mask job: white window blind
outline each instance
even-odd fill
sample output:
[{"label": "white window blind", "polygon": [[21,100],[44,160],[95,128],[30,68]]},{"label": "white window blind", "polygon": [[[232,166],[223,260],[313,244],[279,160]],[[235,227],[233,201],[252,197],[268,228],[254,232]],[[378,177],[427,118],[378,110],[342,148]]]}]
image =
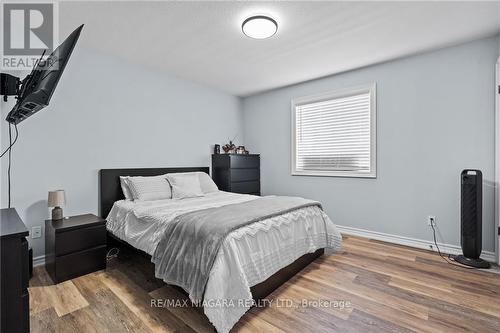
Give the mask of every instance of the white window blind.
[{"label": "white window blind", "polygon": [[313,175],[367,177],[375,177],[375,136],[375,85],[296,99],[292,103],[292,134],[292,174],[299,175]]}]

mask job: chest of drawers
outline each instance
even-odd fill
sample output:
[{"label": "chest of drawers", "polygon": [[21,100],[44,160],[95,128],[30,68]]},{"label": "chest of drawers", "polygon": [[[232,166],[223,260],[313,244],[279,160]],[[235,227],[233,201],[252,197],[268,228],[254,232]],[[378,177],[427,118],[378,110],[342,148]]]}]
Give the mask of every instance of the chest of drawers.
[{"label": "chest of drawers", "polygon": [[243,155],[235,154],[214,154],[212,157],[212,178],[219,188],[220,190],[230,192],[245,194],[260,195],[260,155],[256,154]]}]

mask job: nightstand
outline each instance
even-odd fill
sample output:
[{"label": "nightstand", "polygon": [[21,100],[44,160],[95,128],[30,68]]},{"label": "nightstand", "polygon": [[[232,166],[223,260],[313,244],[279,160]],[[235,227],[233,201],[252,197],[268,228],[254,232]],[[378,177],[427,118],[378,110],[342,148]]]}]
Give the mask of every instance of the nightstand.
[{"label": "nightstand", "polygon": [[106,268],[106,220],[92,214],[86,214],[71,217],[56,221],[50,220],[45,220],[46,269],[54,283],[58,283],[99,270]]}]

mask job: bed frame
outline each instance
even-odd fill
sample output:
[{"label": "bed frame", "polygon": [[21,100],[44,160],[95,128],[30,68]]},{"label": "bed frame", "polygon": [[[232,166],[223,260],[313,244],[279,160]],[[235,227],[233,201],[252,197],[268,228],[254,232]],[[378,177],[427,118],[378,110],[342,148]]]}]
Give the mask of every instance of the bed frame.
[{"label": "bed frame", "polygon": [[[122,192],[119,177],[122,176],[154,176],[167,173],[186,172],[204,172],[209,174],[209,167],[178,167],[176,168],[144,168],[122,169],[101,169],[99,173],[99,213],[101,217],[106,218],[110,211],[115,201],[125,199]],[[252,296],[256,300],[265,298],[272,292],[287,281],[313,261],[324,253],[324,249],[320,249],[315,252],[303,255],[291,264],[283,268],[263,282],[251,287]],[[150,258],[150,256],[142,251],[134,248],[130,245],[118,239],[108,232],[108,244],[118,244],[125,245]]]}]

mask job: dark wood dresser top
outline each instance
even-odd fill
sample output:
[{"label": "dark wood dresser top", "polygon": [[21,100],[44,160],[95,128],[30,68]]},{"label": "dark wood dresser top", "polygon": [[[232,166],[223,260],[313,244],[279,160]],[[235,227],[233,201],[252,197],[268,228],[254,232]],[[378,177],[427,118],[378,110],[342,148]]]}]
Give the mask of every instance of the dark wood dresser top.
[{"label": "dark wood dresser top", "polygon": [[53,220],[46,220],[46,222],[52,222],[52,227],[56,233],[63,232],[84,227],[88,227],[96,225],[105,224],[106,220],[93,214],[84,214],[82,215],[72,216],[68,218],[63,218],[65,219],[55,221]]},{"label": "dark wood dresser top", "polygon": [[244,154],[228,153],[222,153],[218,154],[213,154],[211,155],[224,156],[260,156],[260,154]]},{"label": "dark wood dresser top", "polygon": [[15,208],[8,208],[4,209],[0,209],[0,239],[19,237],[24,237],[29,235],[28,230],[23,222],[20,218]]}]

